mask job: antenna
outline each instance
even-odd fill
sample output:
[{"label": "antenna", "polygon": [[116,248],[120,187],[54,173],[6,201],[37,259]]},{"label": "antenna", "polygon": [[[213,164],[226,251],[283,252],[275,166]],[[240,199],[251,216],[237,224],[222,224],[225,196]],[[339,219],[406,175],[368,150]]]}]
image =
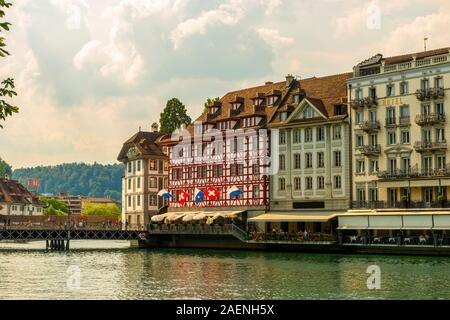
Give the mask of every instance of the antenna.
[{"label": "antenna", "polygon": [[427,43],[428,37],[424,37],[424,51],[427,51]]}]

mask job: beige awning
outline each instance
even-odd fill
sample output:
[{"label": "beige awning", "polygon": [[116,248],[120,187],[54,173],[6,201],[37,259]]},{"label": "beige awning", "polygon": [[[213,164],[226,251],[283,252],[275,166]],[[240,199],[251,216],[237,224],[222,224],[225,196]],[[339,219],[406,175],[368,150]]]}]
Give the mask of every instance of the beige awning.
[{"label": "beige awning", "polygon": [[267,214],[262,214],[258,216],[248,219],[248,222],[326,222],[333,218],[337,216],[337,214],[319,215],[321,214],[299,214],[277,213],[265,213]]},{"label": "beige awning", "polygon": [[152,217],[151,216],[151,221],[154,222],[160,222],[164,221],[167,217],[169,217],[174,214],[172,213],[166,213],[162,214],[156,215]]}]

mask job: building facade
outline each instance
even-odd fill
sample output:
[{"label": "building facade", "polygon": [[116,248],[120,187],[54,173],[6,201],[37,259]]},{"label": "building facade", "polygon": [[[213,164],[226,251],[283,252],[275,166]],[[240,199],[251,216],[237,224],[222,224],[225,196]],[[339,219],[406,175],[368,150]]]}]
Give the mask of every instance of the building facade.
[{"label": "building facade", "polygon": [[447,200],[449,196],[450,178],[449,153],[447,137],[450,132],[450,125],[444,108],[450,104],[449,96],[450,80],[450,53],[449,48],[435,50],[386,58],[379,54],[355,66],[353,76],[348,82],[348,92],[351,103],[353,136],[352,141],[353,182],[354,182],[352,208],[423,208],[447,206]]},{"label": "building facade", "polygon": [[17,181],[6,178],[0,178],[0,215],[34,216],[39,216],[44,214],[44,204],[40,201],[38,196],[29,191]]},{"label": "building facade", "polygon": [[124,143],[117,160],[125,164],[124,176],[122,179],[122,222],[129,227],[135,227],[142,228],[148,223],[151,216],[158,214],[167,203],[162,197],[158,196],[158,192],[168,186],[168,158],[155,142],[161,135],[158,131],[158,125],[153,123],[151,132],[140,131],[134,135]]}]

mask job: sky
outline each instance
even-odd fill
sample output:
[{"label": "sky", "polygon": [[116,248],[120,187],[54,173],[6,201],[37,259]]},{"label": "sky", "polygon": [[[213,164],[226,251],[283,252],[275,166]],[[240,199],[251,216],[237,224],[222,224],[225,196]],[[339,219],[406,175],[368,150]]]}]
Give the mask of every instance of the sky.
[{"label": "sky", "polygon": [[0,156],[15,168],[71,162],[102,163],[115,163],[122,143],[139,129],[148,130],[153,122],[157,122],[167,100],[175,97],[183,101],[192,119],[200,116],[205,98],[225,95],[229,91],[262,84],[267,81],[282,81],[288,73],[303,78],[350,72],[354,65],[378,53],[388,56],[423,50],[423,37],[428,37],[428,49],[450,46],[450,4],[447,0],[144,0],[12,0],[14,6],[7,10],[6,20],[12,23],[12,30],[5,34],[11,57],[0,59],[0,79],[11,77],[15,78],[18,95],[12,102],[20,107],[20,113],[8,119],[0,133]]}]

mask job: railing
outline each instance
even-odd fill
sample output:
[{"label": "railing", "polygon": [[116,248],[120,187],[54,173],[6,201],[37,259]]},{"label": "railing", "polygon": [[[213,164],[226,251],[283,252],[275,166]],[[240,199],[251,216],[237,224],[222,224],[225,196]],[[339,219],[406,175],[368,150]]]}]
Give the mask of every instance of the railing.
[{"label": "railing", "polygon": [[361,153],[362,154],[367,156],[374,155],[379,155],[381,152],[381,146],[379,145],[365,145],[363,146],[357,147],[357,148]]},{"label": "railing", "polygon": [[366,98],[359,99],[355,99],[350,102],[351,107],[355,109],[356,108],[368,107],[378,106],[377,97],[364,97]]},{"label": "railing", "polygon": [[445,168],[437,169],[418,169],[396,170],[391,170],[379,172],[377,175],[379,179],[411,179],[418,178],[441,177],[450,177],[450,165],[448,164]]},{"label": "railing", "polygon": [[[122,226],[118,224],[107,224],[97,223],[85,224],[81,226],[77,225],[78,224],[72,225],[59,224],[47,223],[15,223],[13,222],[9,224],[0,223],[0,229],[7,230],[11,229],[12,230],[77,230],[81,231],[86,230],[86,231],[97,230],[114,231],[121,230],[125,230],[125,226]],[[127,230],[143,230],[143,226],[139,227],[132,226],[134,227],[128,227]]]},{"label": "railing", "polygon": [[381,126],[379,121],[368,120],[370,121],[366,121],[360,124],[359,123],[359,128],[364,131],[369,132],[371,132],[379,130]]},{"label": "railing", "polygon": [[443,98],[445,95],[445,93],[444,88],[428,88],[426,89],[421,89],[417,90],[415,94],[418,100],[422,101],[426,100]]},{"label": "railing", "polygon": [[393,117],[389,117],[385,119],[385,127],[392,127],[396,126],[396,118]]},{"label": "railing", "polygon": [[445,140],[437,142],[425,141],[416,141],[414,145],[414,147],[417,152],[421,152],[439,150],[443,150],[447,149],[447,144]]},{"label": "railing", "polygon": [[231,234],[233,229],[232,225],[211,225],[201,224],[195,225],[181,224],[177,225],[161,224],[150,224],[148,228],[150,234],[216,234],[218,235]]},{"label": "railing", "polygon": [[399,125],[409,125],[410,123],[410,116],[403,116],[399,117]]},{"label": "railing", "polygon": [[404,209],[415,209],[436,208],[450,208],[450,201],[445,200],[441,201],[433,201],[429,202],[421,201],[410,201],[406,200],[404,201],[360,201],[352,201],[352,209],[391,209],[395,208]]},{"label": "railing", "polygon": [[430,235],[410,236],[401,235],[393,236],[376,236],[370,235],[350,236],[346,235],[341,237],[340,242],[343,244],[375,245],[407,246],[446,246],[450,245],[450,238],[441,235],[429,236]]},{"label": "railing", "polygon": [[420,114],[416,116],[415,121],[418,125],[430,125],[439,123],[443,123],[446,121],[446,117],[445,114],[437,113],[434,113],[430,114]]}]

